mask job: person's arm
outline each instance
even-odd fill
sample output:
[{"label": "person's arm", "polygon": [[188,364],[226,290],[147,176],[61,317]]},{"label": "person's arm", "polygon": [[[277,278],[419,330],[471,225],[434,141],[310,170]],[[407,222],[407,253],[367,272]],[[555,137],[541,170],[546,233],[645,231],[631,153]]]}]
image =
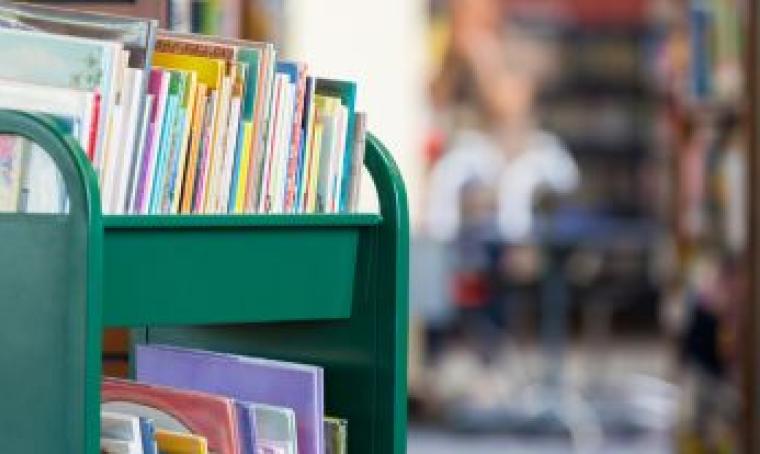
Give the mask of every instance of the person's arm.
[{"label": "person's arm", "polygon": [[427,207],[425,221],[425,228],[430,237],[436,240],[445,242],[453,240],[459,231],[461,222],[460,203],[461,191],[470,177],[470,171],[465,155],[459,151],[455,150],[448,153],[441,158],[433,169],[430,176],[427,191]]}]

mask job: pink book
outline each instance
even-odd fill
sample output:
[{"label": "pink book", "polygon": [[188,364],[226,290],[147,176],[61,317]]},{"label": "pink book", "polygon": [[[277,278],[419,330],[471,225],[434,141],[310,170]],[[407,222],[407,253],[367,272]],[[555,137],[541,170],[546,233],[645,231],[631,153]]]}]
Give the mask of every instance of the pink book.
[{"label": "pink book", "polygon": [[153,69],[150,76],[148,90],[148,94],[153,96],[157,100],[153,105],[150,117],[148,134],[146,140],[138,184],[135,211],[139,214],[147,213],[147,206],[152,189],[155,170],[159,141],[166,109],[170,76],[169,72],[158,69]]},{"label": "pink book", "polygon": [[237,414],[235,404],[232,399],[209,394],[110,378],[105,378],[102,384],[102,406],[106,410],[152,419],[156,428],[177,432],[194,434],[206,438],[210,451],[219,454],[240,454]]}]

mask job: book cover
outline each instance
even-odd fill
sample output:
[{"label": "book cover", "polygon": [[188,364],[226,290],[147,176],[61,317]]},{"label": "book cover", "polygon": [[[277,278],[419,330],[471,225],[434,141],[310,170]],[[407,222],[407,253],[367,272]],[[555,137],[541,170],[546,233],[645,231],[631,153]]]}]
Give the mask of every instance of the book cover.
[{"label": "book cover", "polygon": [[214,136],[214,130],[216,119],[216,111],[219,103],[217,102],[218,95],[217,91],[211,91],[206,109],[207,113],[204,124],[198,166],[196,172],[196,176],[193,205],[193,213],[203,213],[204,211],[208,183],[209,163]]},{"label": "book cover", "polygon": [[285,175],[283,184],[284,188],[284,194],[283,211],[289,213],[294,211],[296,197],[297,169],[301,144],[306,87],[306,65],[302,63],[285,61],[287,62],[278,62],[277,67],[277,71],[287,74],[289,78],[289,82],[295,87],[295,91],[291,130],[289,140],[289,148],[287,153]]},{"label": "book cover", "polygon": [[349,195],[348,209],[352,212],[357,212],[361,191],[361,184],[363,176],[364,160],[366,149],[367,123],[367,115],[363,112],[357,112],[355,115],[354,130],[354,138],[352,168],[350,178],[351,185]]},{"label": "book cover", "polygon": [[270,127],[274,113],[273,100],[275,96],[275,88],[276,80],[275,67],[276,53],[271,45],[264,50],[259,78],[258,94],[256,107],[254,114],[253,144],[249,166],[249,174],[246,192],[246,202],[248,211],[260,211],[261,188],[264,171],[264,164],[270,145],[272,128]]},{"label": "book cover", "polygon": [[240,402],[236,402],[237,413],[238,417],[241,454],[257,454],[258,448],[257,450],[258,439],[256,429],[256,416],[255,412],[251,406],[245,403]]},{"label": "book cover", "polygon": [[[170,431],[201,436],[208,441],[209,449],[218,454],[239,454],[238,423],[234,403],[231,399],[205,393],[152,385],[136,382],[106,378],[102,385],[102,408],[107,411],[148,418],[154,422],[157,440],[159,431]],[[159,441],[159,450],[163,451]]]},{"label": "book cover", "polygon": [[248,404],[249,408],[255,412],[256,418],[256,431],[259,443],[259,448],[267,446],[277,446],[283,449],[286,454],[298,454],[297,426],[295,413],[292,409],[263,404]]},{"label": "book cover", "polygon": [[347,448],[348,424],[347,420],[336,418],[326,417],[324,421],[325,431],[325,438],[326,442],[325,447],[325,454],[347,454]]},{"label": "book cover", "polygon": [[164,187],[164,180],[167,168],[172,141],[176,138],[177,122],[180,112],[180,105],[186,79],[186,72],[180,71],[168,71],[169,75],[169,81],[165,114],[162,122],[159,141],[155,156],[153,180],[151,184],[151,192],[145,196],[149,198],[148,207],[148,213],[153,214],[158,214],[160,210],[160,202]]},{"label": "book cover", "polygon": [[144,454],[159,454],[157,444],[155,440],[155,427],[153,421],[149,419],[144,417],[140,417],[140,428],[142,440],[142,446]]},{"label": "book cover", "polygon": [[271,187],[273,176],[273,170],[276,169],[275,163],[277,158],[280,140],[280,135],[278,134],[282,127],[284,112],[283,106],[286,93],[287,76],[279,73],[275,75],[275,81],[271,108],[272,112],[271,119],[268,123],[267,141],[266,148],[263,152],[261,158],[261,174],[258,191],[258,211],[262,213],[268,213],[272,211],[273,205]]},{"label": "book cover", "polygon": [[189,153],[190,141],[195,120],[193,116],[199,113],[197,107],[199,96],[197,76],[196,72],[189,72],[183,102],[183,117],[181,138],[177,145],[177,154],[174,161],[171,166],[171,176],[167,193],[167,203],[166,212],[176,214],[180,212],[180,208],[182,187],[185,177],[187,157]]},{"label": "book cover", "polygon": [[205,120],[208,101],[207,87],[204,83],[199,83],[197,89],[195,111],[193,115],[192,135],[186,160],[186,167],[181,198],[181,207],[180,211],[183,215],[192,213],[192,209],[194,196],[194,191],[197,174],[197,170],[202,144],[203,128]]},{"label": "book cover", "polygon": [[307,191],[307,184],[310,167],[312,154],[311,155],[315,118],[315,105],[314,101],[315,91],[315,79],[307,76],[304,97],[304,107],[302,129],[302,138],[297,166],[296,187],[296,199],[295,204],[297,212],[306,212],[305,196]]},{"label": "book cover", "polygon": [[338,140],[338,109],[340,105],[340,100],[335,97],[318,95],[314,97],[317,105],[318,116],[323,127],[321,137],[319,162],[316,163],[317,171],[315,175],[316,179],[316,190],[315,194],[316,208],[316,212],[323,213],[327,213],[331,211],[330,198],[331,194],[330,190],[334,175],[334,162],[336,154],[338,154],[337,146]]},{"label": "book cover", "polygon": [[135,356],[137,378],[145,382],[223,395],[240,401],[271,405],[293,409],[296,417],[298,448],[301,454],[321,454],[324,449],[323,422],[324,412],[324,394],[323,371],[321,367],[256,358],[155,345],[137,345]]},{"label": "book cover", "polygon": [[317,193],[319,177],[319,168],[321,160],[321,155],[322,145],[325,127],[325,121],[321,113],[317,113],[315,117],[314,133],[311,148],[311,163],[309,173],[309,178],[307,182],[307,191],[305,194],[305,202],[308,213],[317,213]]},{"label": "book cover", "polygon": [[204,438],[200,436],[185,433],[175,432],[160,429],[156,431],[155,436],[160,454],[209,454],[209,450],[208,441]]},{"label": "book cover", "polygon": [[23,150],[23,142],[19,137],[6,135],[0,135],[0,212],[14,212],[18,211],[20,199]]},{"label": "book cover", "polygon": [[141,429],[140,418],[132,415],[103,411],[101,414],[101,451],[110,454],[144,454]]},{"label": "book cover", "polygon": [[285,199],[287,191],[287,177],[288,167],[291,156],[292,128],[295,109],[296,85],[289,82],[285,86],[285,95],[280,108],[283,115],[281,119],[279,131],[279,142],[275,157],[275,166],[272,179],[270,183],[270,188],[272,200],[272,211],[276,213],[285,213]]},{"label": "book cover", "polygon": [[156,166],[157,154],[159,149],[167,108],[170,78],[170,73],[161,69],[152,69],[149,85],[149,94],[154,100],[151,111],[149,124],[141,162],[139,181],[136,189],[135,212],[141,214],[148,214],[150,205],[150,199],[152,192]]},{"label": "book cover", "polygon": [[338,80],[324,79],[318,79],[316,89],[317,93],[326,96],[337,97],[342,105],[347,109],[347,125],[345,135],[343,139],[344,146],[342,151],[341,176],[338,205],[338,211],[343,212],[347,211],[348,205],[348,195],[350,192],[350,174],[353,160],[352,153],[354,138],[354,130],[356,95],[356,85],[354,82]]},{"label": "book cover", "polygon": [[138,142],[139,146],[135,151],[132,167],[130,171],[129,186],[127,190],[129,199],[128,204],[128,212],[134,214],[139,214],[138,197],[138,191],[141,190],[140,185],[142,182],[141,178],[143,174],[142,171],[146,154],[146,149],[150,145],[149,140],[153,132],[150,122],[156,101],[155,95],[149,94],[146,97],[146,103],[141,122],[141,132]]}]

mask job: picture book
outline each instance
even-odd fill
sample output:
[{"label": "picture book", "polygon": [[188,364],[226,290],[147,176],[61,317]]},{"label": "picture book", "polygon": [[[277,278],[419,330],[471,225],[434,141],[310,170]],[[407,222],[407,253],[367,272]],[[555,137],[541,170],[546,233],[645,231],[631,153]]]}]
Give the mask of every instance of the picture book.
[{"label": "picture book", "polygon": [[101,451],[110,454],[144,454],[140,418],[138,417],[124,414],[108,412],[101,412]]},{"label": "picture book", "polygon": [[273,405],[293,409],[296,417],[299,453],[320,454],[324,447],[323,425],[324,409],[324,388],[322,367],[256,358],[156,345],[137,345],[135,355],[136,378],[143,382],[222,395],[244,402]]},{"label": "picture book", "polygon": [[102,407],[105,411],[126,414],[151,419],[156,427],[157,439],[159,430],[178,432],[201,436],[208,440],[209,449],[218,454],[240,454],[239,446],[238,425],[234,403],[231,399],[210,394],[136,382],[105,378],[102,387]]},{"label": "picture book", "polygon": [[156,440],[160,454],[209,454],[209,448],[207,440],[201,436],[158,429],[155,434]]}]

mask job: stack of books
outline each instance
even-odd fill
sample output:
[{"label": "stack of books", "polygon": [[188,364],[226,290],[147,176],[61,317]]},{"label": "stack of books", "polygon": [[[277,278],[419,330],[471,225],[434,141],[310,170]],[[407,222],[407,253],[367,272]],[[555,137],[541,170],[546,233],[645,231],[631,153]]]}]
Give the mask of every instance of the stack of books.
[{"label": "stack of books", "polygon": [[324,388],[322,367],[157,345],[137,346],[135,355],[136,381],[105,378],[102,387],[101,450],[105,453],[226,454],[346,454],[347,424],[345,420],[324,417]]},{"label": "stack of books", "polygon": [[[340,213],[355,209],[363,160],[366,118],[355,110],[356,86],[353,82],[322,79],[309,75],[306,63],[278,60],[274,45],[158,30],[157,21],[72,11],[37,5],[0,3],[0,59],[14,63],[0,66],[0,107],[47,114],[77,140],[92,162],[100,181],[103,212],[112,214]],[[65,189],[55,183],[55,166],[32,146],[19,145],[19,140],[0,141],[0,165],[5,178],[0,179],[0,211],[66,211]]]}]

